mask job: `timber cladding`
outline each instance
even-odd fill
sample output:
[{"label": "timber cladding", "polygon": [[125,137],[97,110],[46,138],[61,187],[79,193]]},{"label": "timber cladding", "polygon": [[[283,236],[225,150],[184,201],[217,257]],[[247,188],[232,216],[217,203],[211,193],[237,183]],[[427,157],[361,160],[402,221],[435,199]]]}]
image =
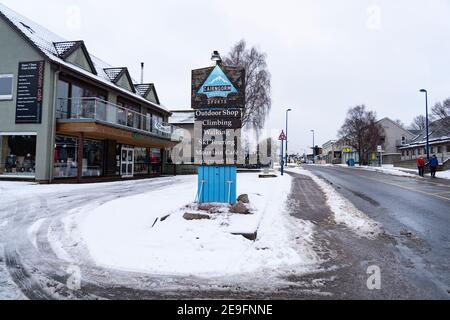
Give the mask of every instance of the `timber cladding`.
[{"label": "timber cladding", "polygon": [[118,143],[127,144],[139,147],[164,148],[171,148],[178,143],[168,140],[166,140],[141,134],[116,128],[112,128],[104,125],[93,122],[69,122],[65,123],[57,123],[57,134],[76,136],[83,132],[85,138],[89,138],[103,140],[116,140]]}]

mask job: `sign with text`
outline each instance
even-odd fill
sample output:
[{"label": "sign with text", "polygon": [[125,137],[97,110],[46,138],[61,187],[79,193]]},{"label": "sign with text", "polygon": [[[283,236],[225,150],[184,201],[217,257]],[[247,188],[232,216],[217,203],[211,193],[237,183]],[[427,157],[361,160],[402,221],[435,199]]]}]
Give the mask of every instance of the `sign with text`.
[{"label": "sign with text", "polygon": [[45,61],[38,61],[36,62],[23,62],[19,63],[17,91],[16,112],[16,124],[27,123],[41,123],[42,117],[43,92],[44,78],[44,71]]},{"label": "sign with text", "polygon": [[245,104],[245,69],[238,67],[233,67],[218,65],[214,67],[192,70],[192,80],[191,105],[193,109],[220,108],[244,108]]},{"label": "sign with text", "polygon": [[201,109],[195,111],[195,120],[202,122],[203,128],[228,129],[238,129],[242,128],[242,109]]}]

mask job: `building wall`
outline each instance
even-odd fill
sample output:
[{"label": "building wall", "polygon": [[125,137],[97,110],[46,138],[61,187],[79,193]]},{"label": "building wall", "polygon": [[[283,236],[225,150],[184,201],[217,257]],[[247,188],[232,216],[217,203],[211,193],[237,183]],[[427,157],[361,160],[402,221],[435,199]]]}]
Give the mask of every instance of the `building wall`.
[{"label": "building wall", "polygon": [[414,138],[413,134],[402,128],[398,125],[388,119],[382,119],[379,124],[384,128],[385,142],[383,145],[384,153],[389,154],[399,154],[398,148],[400,145],[399,143],[404,136],[405,141],[409,141]]},{"label": "building wall", "polygon": [[43,99],[42,120],[42,124],[15,124],[18,66],[19,62],[36,61],[40,61],[44,60],[40,53],[26,41],[2,19],[0,17],[0,43],[8,45],[2,45],[0,52],[0,73],[14,74],[13,85],[13,99],[9,101],[0,101],[0,133],[11,132],[17,133],[24,132],[33,132],[37,134],[36,151],[36,180],[44,181],[49,179],[50,169],[50,161],[52,152],[51,133],[53,120],[53,98],[54,72],[50,63],[45,62]]}]

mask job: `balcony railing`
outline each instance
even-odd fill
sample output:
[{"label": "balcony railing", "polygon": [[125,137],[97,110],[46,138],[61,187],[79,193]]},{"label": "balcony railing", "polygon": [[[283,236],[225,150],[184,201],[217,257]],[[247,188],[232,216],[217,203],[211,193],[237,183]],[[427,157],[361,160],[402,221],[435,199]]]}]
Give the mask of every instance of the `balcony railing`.
[{"label": "balcony railing", "polygon": [[56,112],[57,119],[66,120],[92,120],[106,123],[121,127],[135,131],[141,131],[177,141],[180,139],[176,133],[177,127],[160,121],[154,118],[150,115],[144,114],[119,106],[98,98],[74,98],[72,99],[58,99],[57,111]]}]

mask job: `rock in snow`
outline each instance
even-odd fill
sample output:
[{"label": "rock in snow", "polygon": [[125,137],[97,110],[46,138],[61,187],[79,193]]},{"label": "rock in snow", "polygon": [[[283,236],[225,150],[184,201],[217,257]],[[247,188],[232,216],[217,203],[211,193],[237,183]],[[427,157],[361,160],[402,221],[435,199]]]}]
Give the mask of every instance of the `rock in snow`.
[{"label": "rock in snow", "polygon": [[249,196],[247,194],[244,194],[240,195],[237,199],[238,202],[241,202],[247,204],[251,201],[249,201]]},{"label": "rock in snow", "polygon": [[205,214],[193,213],[185,213],[183,216],[184,219],[187,220],[205,220],[205,219],[209,220],[210,218],[210,216]]},{"label": "rock in snow", "polygon": [[234,205],[231,207],[230,212],[238,214],[250,214],[250,211],[244,203],[239,201]]}]

